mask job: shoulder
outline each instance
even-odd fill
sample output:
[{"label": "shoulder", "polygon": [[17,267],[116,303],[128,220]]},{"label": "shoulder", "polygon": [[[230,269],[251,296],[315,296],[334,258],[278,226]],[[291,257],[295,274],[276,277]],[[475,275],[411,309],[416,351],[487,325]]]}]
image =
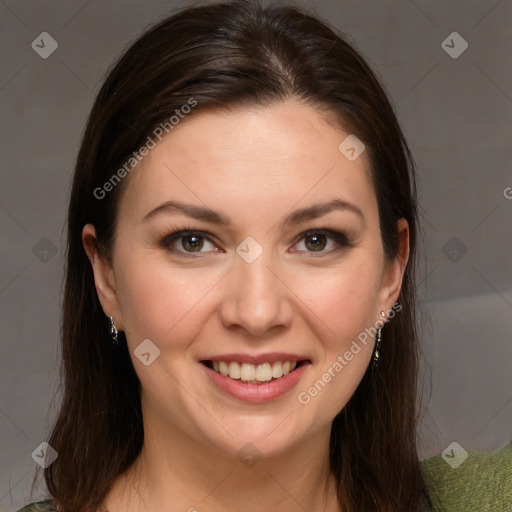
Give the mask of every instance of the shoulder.
[{"label": "shoulder", "polygon": [[31,503],[20,509],[15,512],[56,512],[56,510],[51,499],[47,499],[45,500]]},{"label": "shoulder", "polygon": [[458,445],[451,445],[441,454],[426,459],[421,462],[423,472],[434,511],[461,511],[472,510],[512,511],[512,440],[507,445],[494,452],[467,452]]}]

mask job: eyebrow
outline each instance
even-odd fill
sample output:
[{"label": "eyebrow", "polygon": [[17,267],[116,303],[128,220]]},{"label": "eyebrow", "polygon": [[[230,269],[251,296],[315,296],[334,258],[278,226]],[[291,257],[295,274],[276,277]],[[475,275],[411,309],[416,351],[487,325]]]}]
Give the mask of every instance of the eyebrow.
[{"label": "eyebrow", "polygon": [[[231,220],[226,216],[207,207],[182,203],[174,200],[170,200],[159,205],[144,216],[143,223],[156,216],[167,212],[178,211],[192,218],[209,222],[223,226],[229,227],[233,226]],[[334,199],[327,202],[317,204],[296,210],[287,215],[283,221],[283,225],[294,225],[309,220],[315,219],[334,211],[348,211],[354,213],[359,216],[365,224],[365,218],[363,212],[356,205],[341,199]]]}]

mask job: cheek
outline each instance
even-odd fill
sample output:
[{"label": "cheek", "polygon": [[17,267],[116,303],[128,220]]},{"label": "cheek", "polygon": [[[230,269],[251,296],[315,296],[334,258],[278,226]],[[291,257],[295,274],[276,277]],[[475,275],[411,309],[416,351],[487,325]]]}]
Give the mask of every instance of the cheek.
[{"label": "cheek", "polygon": [[148,338],[160,347],[175,347],[182,341],[193,339],[201,324],[200,320],[202,299],[221,277],[211,272],[202,272],[197,269],[175,269],[167,262],[156,261],[142,255],[120,263],[118,295],[123,315],[125,331],[129,345],[134,347],[144,339]]},{"label": "cheek", "polygon": [[379,267],[375,260],[361,258],[353,261],[334,272],[329,271],[323,278],[309,283],[307,290],[310,308],[321,321],[317,336],[323,347],[323,354],[317,369],[298,391],[297,400],[306,407],[305,411],[320,424],[332,420],[345,406],[353,395],[370,363],[373,350],[372,327],[376,320],[375,316]]},{"label": "cheek", "polygon": [[344,344],[348,343],[366,328],[373,326],[377,319],[376,314],[378,294],[379,272],[380,268],[375,258],[366,257],[362,250],[359,254],[355,253],[336,269],[324,269],[314,277],[311,273],[308,279],[298,278],[297,283],[302,283],[301,290],[298,294],[307,297],[308,306],[318,317],[327,328],[330,338],[337,349],[341,349]]}]

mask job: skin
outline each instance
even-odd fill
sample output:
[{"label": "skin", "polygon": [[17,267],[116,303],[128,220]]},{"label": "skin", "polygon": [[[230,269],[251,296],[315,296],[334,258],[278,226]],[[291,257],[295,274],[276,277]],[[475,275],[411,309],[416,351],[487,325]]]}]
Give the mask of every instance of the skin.
[{"label": "skin", "polygon": [[[327,464],[331,421],[352,396],[372,359],[373,338],[306,406],[297,401],[298,392],[308,390],[366,328],[375,325],[397,300],[408,255],[408,225],[400,219],[400,251],[396,259],[386,263],[379,227],[377,203],[364,152],[352,163],[337,148],[349,133],[329,125],[319,112],[295,99],[268,107],[198,112],[175,127],[130,174],[122,198],[111,266],[97,251],[94,226],[87,224],[82,233],[83,245],[93,267],[96,289],[106,316],[112,315],[118,329],[125,331],[132,361],[141,382],[145,442],[140,458],[117,481],[103,504],[110,512],[167,510],[214,511],[254,511],[339,510]],[[306,356],[312,363],[294,389],[270,403],[251,404],[229,397],[212,385],[199,365],[202,357],[233,352],[287,352]],[[208,207],[231,218],[231,229],[170,210],[143,222],[144,215],[169,199]],[[282,226],[282,220],[290,211],[337,198],[353,203],[363,212],[364,220],[349,210],[331,212],[319,218],[291,226]],[[172,232],[189,228],[211,235],[211,241],[203,238],[199,254],[182,237],[164,248],[159,242]],[[320,237],[318,253],[313,240],[300,235],[311,228],[325,228],[346,233],[351,246],[337,249],[336,239]],[[235,252],[238,245],[251,235],[264,250],[254,262],[248,263]],[[143,365],[132,351],[147,338],[162,351],[150,366]],[[252,443],[263,456],[253,467],[246,467],[236,455],[246,443]]]}]

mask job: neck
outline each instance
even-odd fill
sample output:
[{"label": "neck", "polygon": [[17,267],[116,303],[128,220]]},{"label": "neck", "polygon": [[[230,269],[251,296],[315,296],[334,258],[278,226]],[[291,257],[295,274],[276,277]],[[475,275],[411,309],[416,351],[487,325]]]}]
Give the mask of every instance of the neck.
[{"label": "neck", "polygon": [[288,451],[272,458],[244,457],[244,448],[240,452],[240,457],[230,455],[209,444],[202,444],[182,430],[156,421],[145,421],[144,430],[145,434],[143,447],[139,457],[126,473],[117,480],[106,501],[108,512],[162,512],[170,509],[191,512],[210,510],[259,512],[264,509],[276,512],[288,512],[300,510],[312,510],[324,512],[339,512],[334,479],[329,469],[329,447],[330,425]]}]

